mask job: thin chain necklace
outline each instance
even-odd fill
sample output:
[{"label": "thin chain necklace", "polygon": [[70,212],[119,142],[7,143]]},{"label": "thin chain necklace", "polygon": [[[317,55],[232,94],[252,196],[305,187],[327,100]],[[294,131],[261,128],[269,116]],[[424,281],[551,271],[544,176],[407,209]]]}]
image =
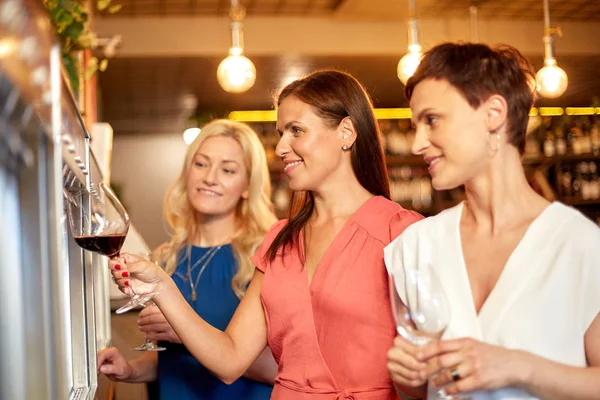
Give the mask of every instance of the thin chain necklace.
[{"label": "thin chain necklace", "polygon": [[[188,269],[189,273],[193,272],[202,261],[209,256],[211,252],[216,248],[213,247],[208,249],[206,253],[197,261],[194,264],[190,269],[191,255],[191,245],[188,245],[187,248],[186,255],[188,262]],[[177,272],[173,273],[179,277],[185,282],[189,281],[188,280],[188,274],[186,273],[185,275],[181,273]]]},{"label": "thin chain necklace", "polygon": [[[220,250],[222,246],[220,245],[209,250],[205,254],[199,261],[194,264],[194,267],[191,267],[191,247],[192,246],[188,245],[187,253],[188,263],[187,277],[189,280],[191,291],[191,301],[194,302],[196,301],[196,290],[199,283],[200,278],[214,256]],[[204,259],[206,260],[201,267],[196,279],[196,283],[192,283],[192,279],[191,274],[193,270]]]}]

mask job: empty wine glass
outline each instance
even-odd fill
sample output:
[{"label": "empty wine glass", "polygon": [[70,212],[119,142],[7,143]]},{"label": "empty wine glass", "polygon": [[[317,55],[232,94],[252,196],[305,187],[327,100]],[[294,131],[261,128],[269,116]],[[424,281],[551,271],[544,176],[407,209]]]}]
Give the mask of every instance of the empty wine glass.
[{"label": "empty wine glass", "polygon": [[[167,349],[161,346],[155,345],[153,341],[148,338],[148,332],[145,335],[145,342],[141,345],[133,349],[137,351],[163,351]],[[139,253],[138,256],[147,260],[155,263],[159,265],[158,261],[153,260],[151,253]],[[143,307],[153,306],[155,304],[150,300],[153,295],[149,297],[146,294],[146,300],[140,305]]]},{"label": "empty wine glass", "polygon": [[[396,324],[398,334],[417,346],[425,346],[432,340],[441,338],[450,321],[450,307],[442,286],[430,265],[424,265],[417,268],[407,268],[396,273],[389,273],[389,284],[391,305]],[[438,396],[443,399],[457,399],[448,395],[442,389],[438,391]],[[403,298],[399,293],[404,294]]]}]

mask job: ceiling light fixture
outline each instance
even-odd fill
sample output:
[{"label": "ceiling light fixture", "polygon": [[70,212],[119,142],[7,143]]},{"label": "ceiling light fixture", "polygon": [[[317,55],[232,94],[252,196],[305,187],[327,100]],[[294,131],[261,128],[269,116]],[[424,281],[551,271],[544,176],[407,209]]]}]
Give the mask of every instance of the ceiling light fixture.
[{"label": "ceiling light fixture", "polygon": [[183,136],[184,142],[188,145],[192,143],[200,133],[202,129],[195,127],[191,128],[189,128],[184,131]]},{"label": "ceiling light fixture", "polygon": [[245,8],[239,4],[239,0],[232,0],[229,12],[232,41],[232,45],[229,51],[229,56],[224,59],[219,65],[217,71],[217,78],[220,85],[225,91],[232,93],[241,93],[247,91],[254,85],[256,78],[256,69],[252,61],[243,55],[244,51],[242,21],[245,16]]},{"label": "ceiling light fixture", "polygon": [[477,6],[476,1],[472,1],[472,2],[469,8],[470,22],[470,30],[471,42],[475,43],[479,42],[478,29],[478,10]]},{"label": "ceiling light fixture", "polygon": [[419,64],[422,56],[422,49],[419,43],[418,32],[418,27],[417,20],[415,16],[415,0],[409,0],[408,40],[408,53],[401,58],[397,66],[397,75],[400,81],[405,85],[410,77],[413,75]]},{"label": "ceiling light fixture", "polygon": [[568,84],[568,78],[566,72],[558,66],[554,54],[554,40],[553,33],[562,36],[561,28],[551,28],[550,23],[549,0],[544,0],[544,20],[545,26],[543,39],[545,52],[544,63],[544,67],[540,69],[536,75],[536,88],[538,93],[545,98],[555,98],[559,97],[566,91]]}]

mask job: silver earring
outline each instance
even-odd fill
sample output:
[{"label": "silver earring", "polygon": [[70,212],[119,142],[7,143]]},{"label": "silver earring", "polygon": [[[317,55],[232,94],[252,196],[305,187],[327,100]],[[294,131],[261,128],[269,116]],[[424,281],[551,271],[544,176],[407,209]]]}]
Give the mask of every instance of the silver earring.
[{"label": "silver earring", "polygon": [[345,152],[346,151],[348,150],[348,147],[345,145],[343,145],[342,148]]}]

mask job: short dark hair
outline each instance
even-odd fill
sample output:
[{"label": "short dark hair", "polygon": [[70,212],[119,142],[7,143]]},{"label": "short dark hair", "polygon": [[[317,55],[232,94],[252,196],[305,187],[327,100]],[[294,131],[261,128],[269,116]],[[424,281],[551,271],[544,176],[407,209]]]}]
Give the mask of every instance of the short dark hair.
[{"label": "short dark hair", "polygon": [[[371,99],[359,81],[349,74],[336,70],[328,69],[314,72],[307,76],[291,83],[280,92],[276,102],[277,107],[288,97],[294,97],[311,106],[315,113],[331,128],[337,127],[345,117],[350,117],[356,133],[356,140],[350,150],[352,167],[355,175],[360,184],[372,194],[390,198],[389,181],[380,130],[374,112]],[[272,262],[279,248],[292,245],[314,210],[314,198],[312,192],[301,193],[293,192],[289,221],[276,237],[271,245],[268,253]]]},{"label": "short dark hair", "polygon": [[535,75],[531,64],[515,47],[503,45],[492,48],[484,44],[474,43],[444,43],[434,47],[425,53],[414,75],[406,82],[405,95],[410,102],[415,87],[422,81],[428,79],[445,80],[458,90],[473,108],[477,108],[492,95],[499,94],[507,101],[508,108],[507,123],[507,133],[509,141],[523,154],[525,147],[527,125],[530,110],[535,100]]}]

